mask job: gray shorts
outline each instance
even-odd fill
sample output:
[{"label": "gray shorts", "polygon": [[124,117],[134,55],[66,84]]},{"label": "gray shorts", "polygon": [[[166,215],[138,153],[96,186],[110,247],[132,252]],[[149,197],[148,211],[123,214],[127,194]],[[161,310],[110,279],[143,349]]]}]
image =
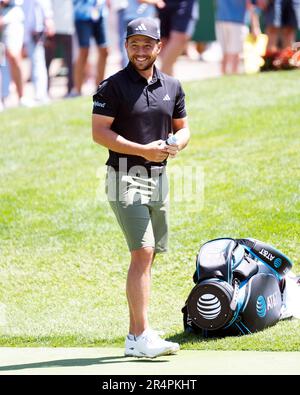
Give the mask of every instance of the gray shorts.
[{"label": "gray shorts", "polygon": [[160,174],[150,176],[146,174],[130,173],[115,171],[112,167],[108,167],[106,182],[106,192],[109,203],[112,208],[126,239],[130,251],[146,247],[151,247],[158,253],[167,251],[168,239],[168,181],[165,168]]}]

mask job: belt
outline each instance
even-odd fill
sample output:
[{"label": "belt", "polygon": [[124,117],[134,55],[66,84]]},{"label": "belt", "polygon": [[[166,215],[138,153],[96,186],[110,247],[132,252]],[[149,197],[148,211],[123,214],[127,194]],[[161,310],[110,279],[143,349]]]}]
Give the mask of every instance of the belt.
[{"label": "belt", "polygon": [[[127,169],[126,172],[130,175],[140,177],[140,176],[157,177],[161,176],[165,170],[165,166],[155,166],[147,167],[140,165]],[[109,165],[111,167],[116,171],[120,171],[119,166]],[[123,168],[122,171],[123,173]]]},{"label": "belt", "polygon": [[146,168],[149,177],[157,177],[162,175],[165,169],[165,166],[153,166],[148,169]]}]

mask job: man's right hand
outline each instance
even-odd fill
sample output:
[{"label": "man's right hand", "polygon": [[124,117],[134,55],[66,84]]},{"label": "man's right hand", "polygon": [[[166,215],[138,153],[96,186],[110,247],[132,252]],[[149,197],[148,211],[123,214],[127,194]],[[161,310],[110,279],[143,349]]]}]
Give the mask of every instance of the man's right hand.
[{"label": "man's right hand", "polygon": [[151,162],[163,162],[168,156],[168,152],[165,148],[165,144],[164,140],[157,140],[143,146],[143,152],[142,156],[147,160]]}]

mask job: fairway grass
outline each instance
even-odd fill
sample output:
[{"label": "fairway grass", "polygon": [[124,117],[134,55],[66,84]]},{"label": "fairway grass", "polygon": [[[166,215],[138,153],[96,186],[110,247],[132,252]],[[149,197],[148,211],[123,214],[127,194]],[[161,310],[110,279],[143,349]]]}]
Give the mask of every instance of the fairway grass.
[{"label": "fairway grass", "polygon": [[[91,141],[91,97],[86,97],[58,102],[48,106],[31,109],[13,109],[0,114],[0,346],[53,346],[57,347],[102,346],[122,346],[128,325],[125,285],[129,256],[123,237],[105,198],[104,189],[106,150]],[[203,187],[196,199],[180,201],[171,200],[170,237],[170,252],[157,257],[153,268],[151,304],[149,313],[152,327],[165,330],[168,338],[179,341],[184,349],[300,351],[300,320],[282,321],[273,327],[253,335],[220,339],[204,339],[183,333],[181,309],[193,285],[192,278],[195,266],[195,257],[201,244],[210,239],[218,237],[252,237],[270,243],[286,254],[294,263],[293,271],[299,273],[300,200],[299,195],[300,176],[299,141],[300,71],[290,71],[221,78],[184,84],[192,138],[187,149],[168,165],[170,172],[178,166],[191,166],[199,168],[203,177]]]}]

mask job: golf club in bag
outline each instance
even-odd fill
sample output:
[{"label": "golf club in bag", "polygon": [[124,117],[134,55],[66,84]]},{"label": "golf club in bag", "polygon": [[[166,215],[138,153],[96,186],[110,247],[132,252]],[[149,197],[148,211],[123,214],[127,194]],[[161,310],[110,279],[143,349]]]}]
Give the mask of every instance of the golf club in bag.
[{"label": "golf club in bag", "polygon": [[289,258],[273,247],[261,241],[249,238],[243,239],[222,238],[209,241],[202,245],[196,258],[196,270],[193,276],[195,285],[189,295],[185,305],[182,310],[185,331],[201,334],[205,336],[219,336],[249,334],[264,329],[277,323],[280,319],[282,304],[282,295],[285,284],[285,276],[292,267],[292,263]]}]

